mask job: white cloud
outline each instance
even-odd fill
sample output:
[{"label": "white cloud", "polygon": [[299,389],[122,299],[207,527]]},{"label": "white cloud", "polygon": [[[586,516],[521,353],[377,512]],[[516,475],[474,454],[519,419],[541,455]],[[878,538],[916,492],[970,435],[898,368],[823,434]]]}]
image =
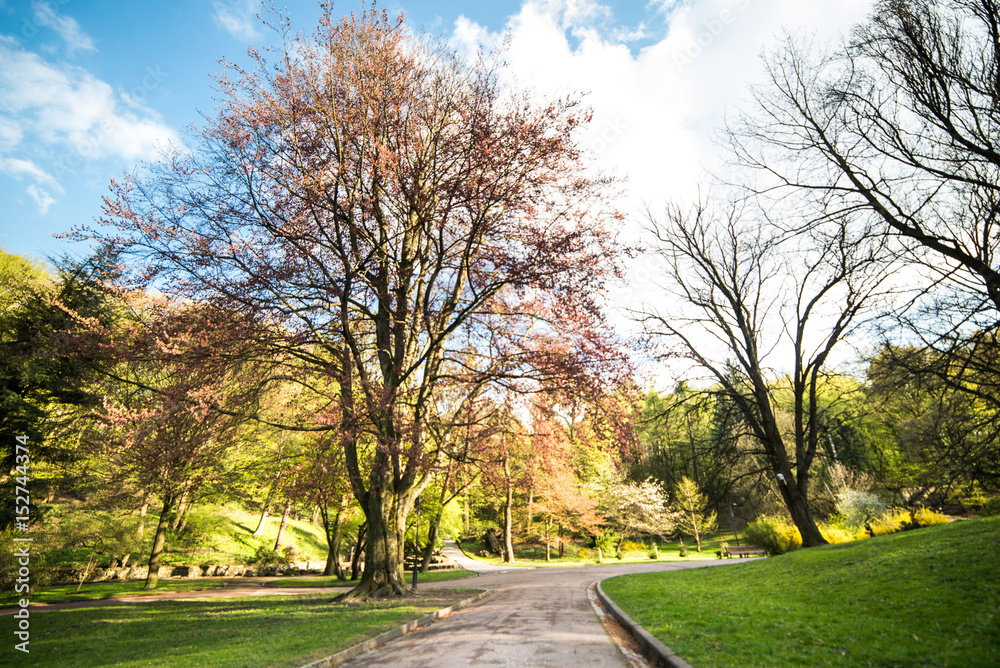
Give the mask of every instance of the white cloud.
[{"label": "white cloud", "polygon": [[5,158],[0,155],[0,173],[4,173],[18,180],[23,176],[28,176],[39,182],[46,183],[59,188],[57,182],[53,177],[40,167],[31,161],[17,158]]},{"label": "white cloud", "polygon": [[26,189],[26,191],[35,201],[38,206],[39,214],[43,216],[47,214],[49,209],[56,201],[49,193],[35,185],[29,185]]},{"label": "white cloud", "polygon": [[49,27],[56,31],[66,44],[67,53],[72,56],[77,50],[93,51],[97,50],[92,40],[80,27],[75,19],[58,14],[49,2],[33,0],[32,5],[35,20],[40,25]]},{"label": "white cloud", "polygon": [[[83,159],[114,157],[132,161],[155,157],[157,146],[163,142],[176,139],[176,134],[154,110],[116,93],[109,84],[98,79],[82,68],[64,64],[52,64],[36,54],[21,49],[13,39],[0,37],[0,147],[6,148],[8,153],[26,136],[57,151],[70,152]],[[159,82],[158,77],[148,76],[143,85],[155,87]]]},{"label": "white cloud", "polygon": [[260,5],[256,0],[213,0],[212,4],[214,21],[222,28],[235,38],[247,41],[261,36],[258,30],[259,22],[256,16],[257,10]]},{"label": "white cloud", "polygon": [[[867,17],[873,0],[827,0],[803,3],[798,0],[651,0],[641,23],[632,27],[615,24],[604,7],[591,0],[524,0],[518,13],[508,20],[509,47],[505,54],[512,81],[551,96],[583,91],[595,114],[588,130],[579,139],[591,151],[599,167],[626,179],[624,197],[615,203],[634,223],[624,231],[627,239],[635,240],[647,205],[656,215],[668,201],[684,205],[699,197],[699,188],[708,183],[707,169],[718,170],[722,158],[713,138],[726,117],[748,97],[748,84],[761,76],[760,54],[785,27],[794,32],[815,32],[819,44]],[[656,283],[664,271],[655,258],[639,257],[630,265],[628,282],[610,302],[631,308],[663,297]],[[503,39],[462,17],[455,25],[451,43],[470,51],[476,43],[491,47]],[[628,38],[646,38],[638,48]],[[619,317],[624,332],[630,329],[624,317]]]}]

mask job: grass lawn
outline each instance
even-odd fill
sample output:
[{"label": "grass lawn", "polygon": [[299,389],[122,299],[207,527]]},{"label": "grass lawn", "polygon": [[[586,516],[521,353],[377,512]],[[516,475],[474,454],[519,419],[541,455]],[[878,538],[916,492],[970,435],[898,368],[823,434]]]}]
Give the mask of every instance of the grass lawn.
[{"label": "grass lawn", "polygon": [[[223,582],[208,580],[196,580],[178,581],[160,580],[156,589],[151,592],[143,591],[144,581],[86,583],[77,594],[77,584],[41,587],[26,597],[33,603],[48,603],[68,601],[104,599],[119,596],[127,596],[208,589],[223,586]],[[12,590],[0,592],[0,605],[15,605],[25,594],[17,594]]]},{"label": "grass lawn", "polygon": [[[314,587],[352,587],[356,585],[357,581],[341,581],[334,577],[313,576],[315,577],[282,578],[269,581],[264,585],[268,587],[291,588]],[[431,583],[476,577],[474,573],[462,570],[441,570],[418,574],[418,588],[421,583]],[[405,581],[408,586],[412,583],[412,571],[407,571]]]},{"label": "grass lawn", "polygon": [[236,667],[278,666],[297,667],[335,653],[422,616],[471,596],[479,590],[451,590],[421,593],[412,598],[374,603],[344,605],[331,603],[331,595],[253,597],[191,601],[167,601],[37,613],[31,615],[30,656],[14,651],[10,642],[1,652],[12,660],[0,664],[13,665],[13,655],[17,654],[17,665],[57,665],[63,667],[119,666]]},{"label": "grass lawn", "polygon": [[603,581],[602,588],[623,610],[681,656],[699,668],[737,666],[1000,666],[1000,517],[934,526],[888,536],[805,550],[766,559],[757,559],[724,567],[617,577]]}]

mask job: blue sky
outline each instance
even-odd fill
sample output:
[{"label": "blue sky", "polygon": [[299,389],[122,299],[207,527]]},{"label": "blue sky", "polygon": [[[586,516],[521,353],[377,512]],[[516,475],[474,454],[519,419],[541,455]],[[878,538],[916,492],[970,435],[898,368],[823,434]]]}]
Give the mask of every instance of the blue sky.
[{"label": "blue sky", "polygon": [[[164,141],[182,142],[186,128],[214,110],[212,75],[220,71],[219,59],[242,60],[248,45],[267,45],[273,38],[254,16],[259,5],[252,0],[184,0],[156,3],[114,0],[0,0],[0,245],[8,251],[42,258],[87,250],[52,236],[97,218],[109,180],[152,158]],[[443,36],[459,50],[497,43],[505,32],[511,36],[509,56],[511,79],[549,95],[584,90],[595,112],[592,127],[580,138],[598,165],[627,179],[623,202],[634,209],[695,193],[702,171],[716,162],[711,136],[726,112],[738,104],[758,71],[758,55],[782,27],[831,39],[867,14],[871,0],[654,0],[647,2],[584,0],[502,0],[485,3],[393,0],[379,5],[394,13],[405,11],[409,26]],[[315,1],[284,1],[296,28],[307,29],[319,14]],[[360,9],[360,0],[335,3],[344,12]]]}]

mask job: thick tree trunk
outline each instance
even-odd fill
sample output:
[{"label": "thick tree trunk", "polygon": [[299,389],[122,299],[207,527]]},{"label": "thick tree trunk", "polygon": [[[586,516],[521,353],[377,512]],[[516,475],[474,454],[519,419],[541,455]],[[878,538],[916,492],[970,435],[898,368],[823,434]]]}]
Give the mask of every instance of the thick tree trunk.
[{"label": "thick tree trunk", "polygon": [[312,515],[310,521],[311,524],[315,525],[320,517],[320,508],[318,505],[313,508]]},{"label": "thick tree trunk", "polygon": [[823,537],[814,519],[805,497],[796,484],[787,484],[791,478],[790,473],[785,475],[785,481],[778,481],[785,504],[791,515],[793,521],[800,533],[803,547],[815,547],[829,543]]},{"label": "thick tree trunk", "polygon": [[289,520],[292,507],[292,500],[288,498],[283,512],[275,544],[274,551],[277,552],[282,548],[285,531]]},{"label": "thick tree trunk", "polygon": [[149,565],[147,577],[144,587],[145,590],[151,590],[156,588],[158,581],[158,573],[160,566],[165,545],[167,532],[170,522],[170,514],[174,504],[174,500],[172,496],[168,495],[164,498],[156,533],[149,561]]}]

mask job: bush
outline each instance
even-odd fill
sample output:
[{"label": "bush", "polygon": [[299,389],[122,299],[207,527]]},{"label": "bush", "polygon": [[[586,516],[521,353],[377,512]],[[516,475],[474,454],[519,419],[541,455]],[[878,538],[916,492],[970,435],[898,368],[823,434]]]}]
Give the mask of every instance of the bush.
[{"label": "bush", "polygon": [[884,515],[888,508],[888,504],[880,497],[870,492],[847,489],[837,494],[837,501],[836,505],[839,522],[846,529],[853,531],[863,528],[865,522]]},{"label": "bush", "polygon": [[618,549],[622,552],[629,552],[642,551],[646,549],[644,545],[635,542],[631,540],[623,540]]},{"label": "bush", "polygon": [[590,552],[588,548],[581,548],[578,552],[577,556],[581,559],[586,559],[590,558]]},{"label": "bush", "polygon": [[914,514],[914,518],[921,527],[949,523],[950,521],[944,514],[925,507],[920,507]]},{"label": "bush", "polygon": [[683,557],[687,557],[687,548],[682,539],[679,543],[679,556],[683,558]]},{"label": "bush", "polygon": [[744,531],[747,543],[761,547],[770,556],[778,555],[799,549],[802,544],[801,536],[797,528],[786,519],[774,516],[764,515],[759,517],[748,525]]},{"label": "bush", "polygon": [[649,549],[648,554],[649,559],[654,560],[658,560],[659,558],[658,548],[655,542],[651,542]]},{"label": "bush", "polygon": [[820,533],[828,543],[835,544],[849,542],[857,538],[857,532],[849,530],[835,524],[824,524],[819,526]]},{"label": "bush", "polygon": [[1000,497],[996,497],[988,500],[983,503],[979,509],[978,513],[980,517],[988,517],[1000,515]]}]

